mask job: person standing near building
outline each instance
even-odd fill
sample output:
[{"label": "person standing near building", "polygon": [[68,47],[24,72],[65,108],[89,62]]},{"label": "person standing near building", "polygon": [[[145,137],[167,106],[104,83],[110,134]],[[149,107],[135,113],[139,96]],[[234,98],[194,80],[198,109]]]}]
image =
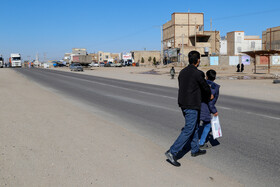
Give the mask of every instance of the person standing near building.
[{"label": "person standing near building", "polygon": [[175,74],[175,70],[173,66],[172,67],[170,70],[171,79],[174,79]]},{"label": "person standing near building", "polygon": [[244,70],[244,65],[245,64],[241,63],[241,70],[239,71],[243,72]]},{"label": "person standing near building", "polygon": [[176,156],[183,148],[190,139],[191,141],[191,156],[195,157],[206,153],[206,150],[199,150],[198,137],[198,131],[200,119],[199,115],[200,113],[201,103],[202,97],[210,100],[211,95],[211,91],[209,86],[204,78],[206,77],[203,72],[197,69],[200,63],[200,53],[196,51],[191,51],[188,55],[189,65],[180,71],[178,79],[179,83],[178,100],[178,104],[182,111],[185,119],[185,125],[181,132],[179,136],[170,148],[165,154],[169,162],[173,165],[178,167],[180,164],[177,160]]}]

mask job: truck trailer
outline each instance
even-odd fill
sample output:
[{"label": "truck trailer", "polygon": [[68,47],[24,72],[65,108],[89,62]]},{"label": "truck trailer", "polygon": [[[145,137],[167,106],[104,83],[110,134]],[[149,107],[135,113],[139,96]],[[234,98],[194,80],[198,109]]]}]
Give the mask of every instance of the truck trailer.
[{"label": "truck trailer", "polygon": [[18,53],[12,53],[10,59],[9,58],[10,66],[11,67],[21,67],[22,66],[21,59],[21,55]]}]

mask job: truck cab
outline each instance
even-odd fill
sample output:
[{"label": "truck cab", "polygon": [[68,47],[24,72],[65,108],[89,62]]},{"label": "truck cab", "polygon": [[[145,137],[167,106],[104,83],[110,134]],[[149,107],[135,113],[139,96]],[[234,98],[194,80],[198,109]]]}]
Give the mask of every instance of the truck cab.
[{"label": "truck cab", "polygon": [[18,53],[12,53],[10,59],[9,58],[10,63],[10,67],[21,67],[22,66],[21,59],[21,55]]},{"label": "truck cab", "polygon": [[1,54],[0,57],[0,68],[3,68],[4,66],[4,60]]}]

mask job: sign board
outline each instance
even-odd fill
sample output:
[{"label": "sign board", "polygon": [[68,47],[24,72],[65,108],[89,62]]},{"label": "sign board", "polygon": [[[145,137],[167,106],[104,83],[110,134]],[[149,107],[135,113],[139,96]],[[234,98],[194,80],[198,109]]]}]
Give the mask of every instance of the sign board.
[{"label": "sign board", "polygon": [[250,65],[250,56],[242,56],[242,63],[245,65]]},{"label": "sign board", "polygon": [[272,56],[272,64],[275,65],[280,65],[280,56]]},{"label": "sign board", "polygon": [[210,65],[219,65],[219,57],[217,56],[210,56]]},{"label": "sign board", "polygon": [[229,65],[234,66],[238,65],[239,63],[239,56],[229,56]]},{"label": "sign board", "polygon": [[164,50],[164,56],[166,57],[170,57],[168,58],[173,57],[177,57],[178,56],[178,52],[177,48],[174,48],[170,49]]},{"label": "sign board", "polygon": [[269,64],[268,63],[268,56],[260,56],[260,64],[265,65]]},{"label": "sign board", "polygon": [[132,54],[130,53],[124,53],[123,56],[123,58],[121,59],[126,60],[131,60],[132,58]]}]

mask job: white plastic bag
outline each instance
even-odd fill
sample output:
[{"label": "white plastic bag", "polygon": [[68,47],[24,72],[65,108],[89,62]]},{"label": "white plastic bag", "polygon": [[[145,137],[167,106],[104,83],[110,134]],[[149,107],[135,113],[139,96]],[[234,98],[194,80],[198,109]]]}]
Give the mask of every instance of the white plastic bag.
[{"label": "white plastic bag", "polygon": [[212,129],[213,138],[216,139],[220,137],[222,137],[222,132],[219,120],[219,117],[217,116],[213,116],[211,121],[211,125]]}]

